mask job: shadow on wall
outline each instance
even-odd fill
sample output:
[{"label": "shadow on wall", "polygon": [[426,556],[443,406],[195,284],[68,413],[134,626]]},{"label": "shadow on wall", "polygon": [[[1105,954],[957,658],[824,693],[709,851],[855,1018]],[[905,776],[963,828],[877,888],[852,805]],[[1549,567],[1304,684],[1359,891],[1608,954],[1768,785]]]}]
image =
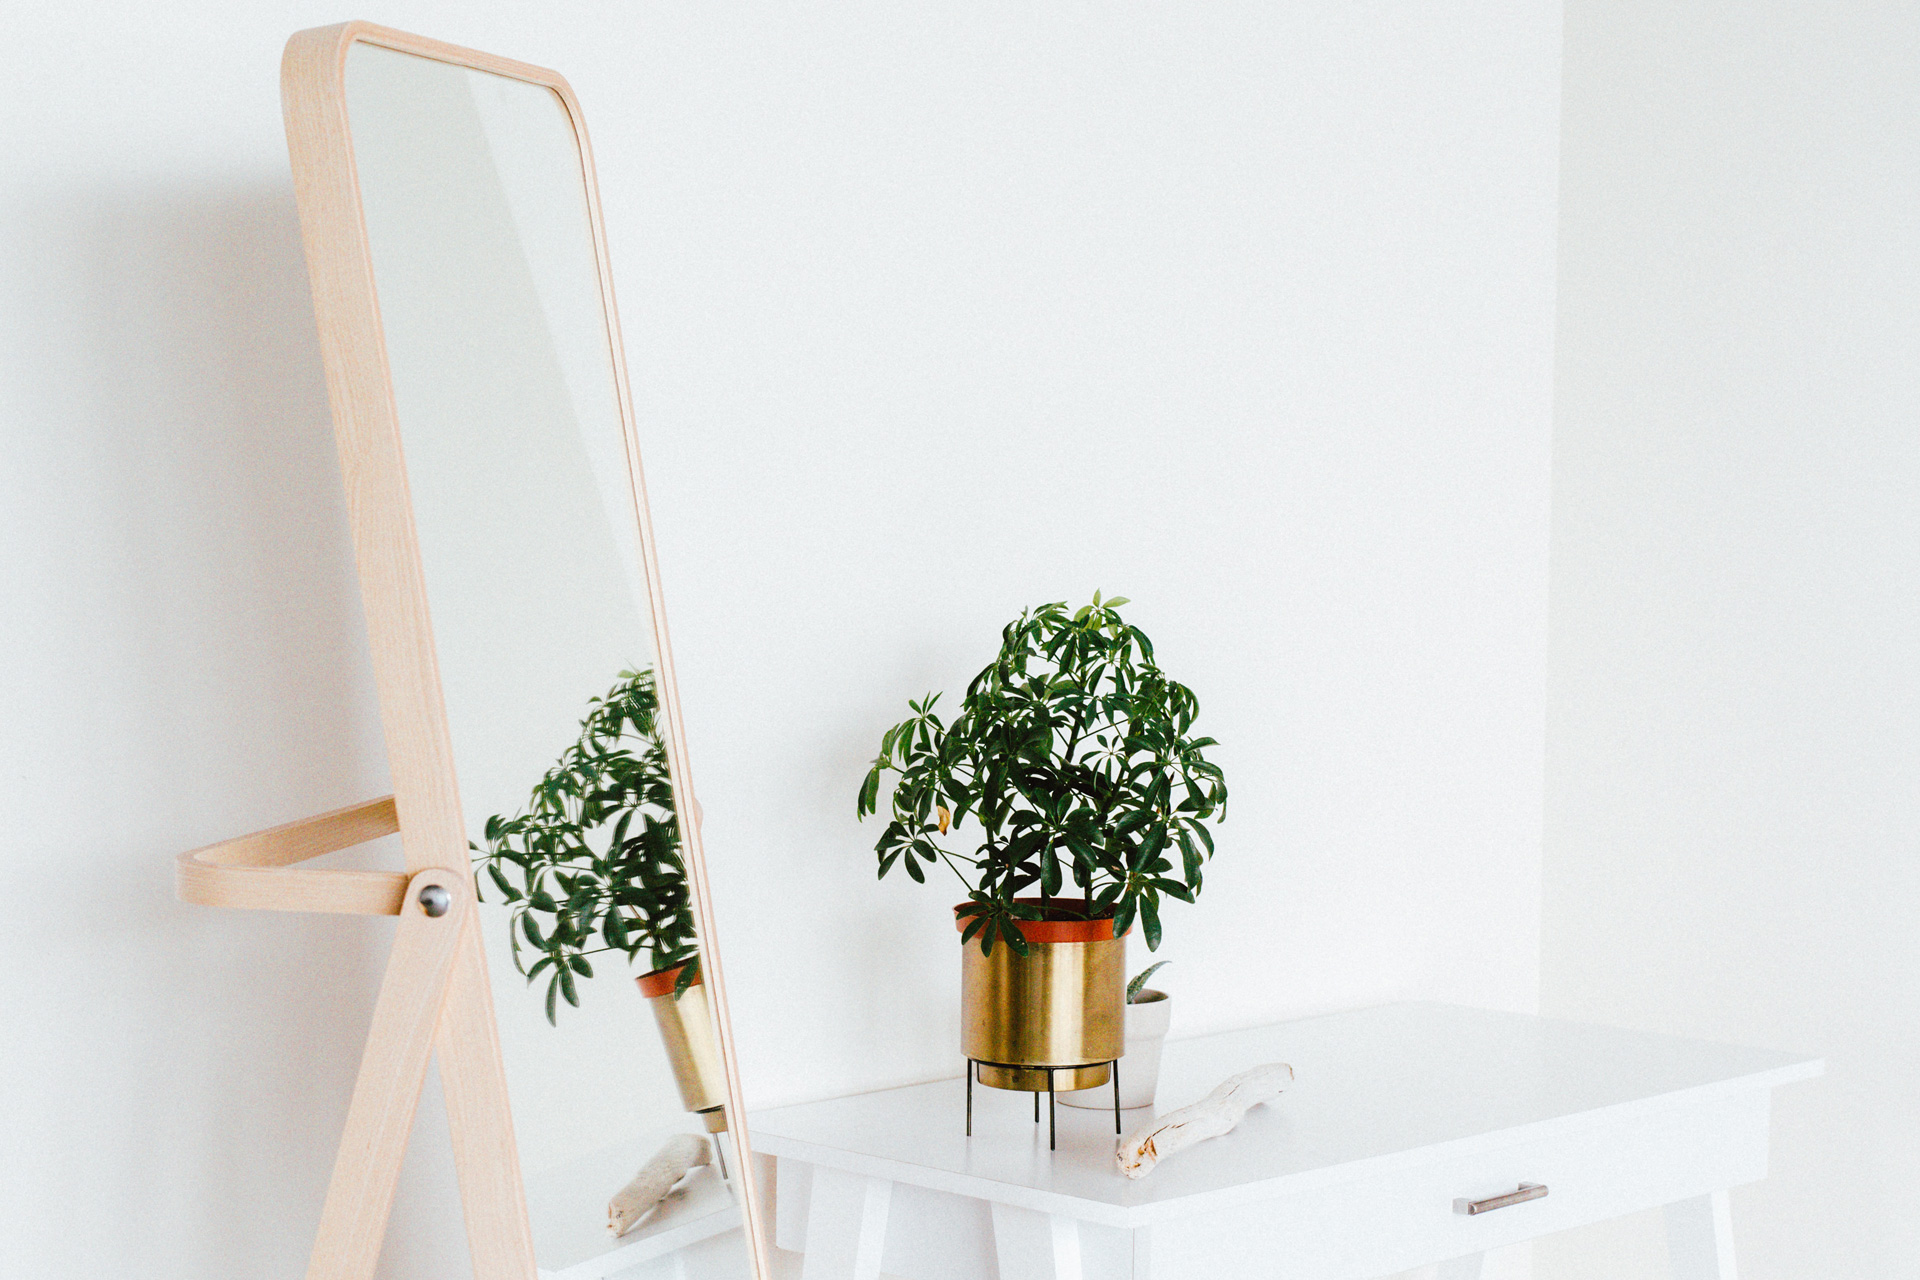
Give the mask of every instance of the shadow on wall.
[{"label": "shadow on wall", "polygon": [[[11,350],[8,497],[0,534],[18,569],[0,625],[12,670],[34,676],[9,689],[4,779],[19,783],[28,836],[4,857],[18,892],[83,904],[38,943],[50,981],[20,993],[23,1041],[0,1068],[29,1160],[7,1160],[4,1233],[30,1257],[62,1258],[80,1270],[161,1276],[297,1274],[310,1246],[392,925],[354,918],[216,911],[174,900],[171,861],[180,850],[386,792],[386,770],[296,213],[286,182],[105,190],[10,213],[6,271],[35,310],[0,317]],[[412,1164],[399,1208],[458,1230],[447,1159],[430,1150]],[[385,1275],[446,1274],[442,1257],[391,1258]],[[394,847],[338,857],[399,863]]]}]

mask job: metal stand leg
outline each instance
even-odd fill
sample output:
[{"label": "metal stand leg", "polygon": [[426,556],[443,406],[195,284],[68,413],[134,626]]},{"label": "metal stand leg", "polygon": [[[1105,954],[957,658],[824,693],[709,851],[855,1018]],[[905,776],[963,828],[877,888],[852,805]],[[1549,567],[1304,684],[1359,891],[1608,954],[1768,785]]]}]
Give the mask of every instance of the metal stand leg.
[{"label": "metal stand leg", "polygon": [[729,1180],[724,1150],[724,1144],[719,1134],[709,1134],[709,1138],[718,1163],[719,1170],[723,1181]]},{"label": "metal stand leg", "polygon": [[[1057,1117],[1056,1112],[1058,1088],[1055,1073],[1059,1070],[1080,1068],[1042,1067],[1034,1066],[1026,1070],[1044,1070],[1046,1074],[1047,1113],[1049,1150],[1057,1150]],[[966,1137],[972,1137],[974,1088],[982,1062],[968,1057],[966,1083]],[[1113,1090],[1113,1104],[1116,1136],[1123,1132],[1119,1084],[1118,1060],[1108,1062]],[[1040,1096],[1037,1088],[1033,1091],[1033,1121],[1036,1126],[1040,1123]]]},{"label": "metal stand leg", "polygon": [[966,1136],[970,1138],[971,1134],[971,1122],[973,1103],[973,1091],[974,1077],[977,1069],[974,1060],[969,1058],[967,1062],[966,1081]]}]

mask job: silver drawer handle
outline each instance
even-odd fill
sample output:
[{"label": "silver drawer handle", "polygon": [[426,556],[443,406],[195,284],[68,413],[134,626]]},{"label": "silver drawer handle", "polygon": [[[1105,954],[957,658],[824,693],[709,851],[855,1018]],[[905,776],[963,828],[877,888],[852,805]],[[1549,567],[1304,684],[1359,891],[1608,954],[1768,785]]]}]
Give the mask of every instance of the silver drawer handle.
[{"label": "silver drawer handle", "polygon": [[1453,1203],[1454,1212],[1469,1215],[1475,1215],[1546,1197],[1549,1189],[1543,1184],[1521,1183],[1515,1191],[1480,1200],[1455,1199]]}]

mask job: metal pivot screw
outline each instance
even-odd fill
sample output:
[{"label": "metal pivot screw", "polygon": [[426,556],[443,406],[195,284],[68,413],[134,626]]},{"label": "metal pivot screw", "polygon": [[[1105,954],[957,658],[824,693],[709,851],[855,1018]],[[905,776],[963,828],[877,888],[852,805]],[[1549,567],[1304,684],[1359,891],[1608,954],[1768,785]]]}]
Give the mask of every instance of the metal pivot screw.
[{"label": "metal pivot screw", "polygon": [[424,886],[418,896],[419,905],[427,916],[436,918],[446,915],[451,906],[451,895],[445,887],[436,884]]}]

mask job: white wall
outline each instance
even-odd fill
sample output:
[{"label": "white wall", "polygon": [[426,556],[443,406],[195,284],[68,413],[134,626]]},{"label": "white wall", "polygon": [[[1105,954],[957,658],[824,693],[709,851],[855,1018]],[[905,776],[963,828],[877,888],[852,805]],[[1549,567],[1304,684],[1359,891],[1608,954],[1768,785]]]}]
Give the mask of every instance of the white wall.
[{"label": "white wall", "polygon": [[[1163,949],[1184,1032],[1418,993],[1530,1009],[1535,976],[1558,25],[1544,6],[1243,6],[1200,22],[1160,9],[1012,18],[975,30],[950,15],[652,33],[640,82],[656,82],[638,149],[602,153],[616,205],[632,199],[626,304],[668,593],[751,1093],[759,1104],[953,1073],[957,1042],[956,885],[873,880],[878,824],[856,825],[853,798],[882,731],[931,689],[957,696],[1023,603],[1121,591],[1169,670],[1195,688],[1234,794],[1202,905],[1173,911]],[[744,69],[714,76],[723,47]],[[859,74],[821,73],[838,56]]]},{"label": "white wall", "polygon": [[[1910,1276],[1920,1255],[1920,1105],[1912,1082],[1920,1044],[1920,666],[1915,656],[1920,544],[1920,10],[1907,3],[1568,4],[1553,542],[1543,1006],[1549,1013],[1827,1054],[1830,1076],[1779,1096],[1772,1177],[1733,1198],[1743,1277]],[[1660,1223],[1641,1220],[1541,1247],[1542,1276],[1661,1274]]]},{"label": "white wall", "polygon": [[[1168,920],[1181,1032],[1415,994],[1523,1009],[1536,998],[1559,9],[1551,3],[1300,5],[857,8],[387,5],[381,21],[564,68],[593,124],[750,1094],[760,1104],[951,1072],[956,1046],[950,890],[875,881],[852,801],[866,760],[908,696],[964,682],[1023,603],[1124,591],[1171,672],[1196,687],[1235,794],[1206,898]],[[14,17],[8,179],[0,253],[6,493],[0,498],[6,881],[17,903],[0,1067],[0,1238],[10,1273],[175,1276],[293,1273],[307,1250],[386,940],[383,922],[219,914],[171,900],[173,852],[380,792],[384,771],[280,130],[276,62],[286,33],[340,16],[318,6],[197,3],[38,8]],[[457,1218],[437,1112],[430,1102],[389,1241],[388,1275],[457,1275]]]}]

